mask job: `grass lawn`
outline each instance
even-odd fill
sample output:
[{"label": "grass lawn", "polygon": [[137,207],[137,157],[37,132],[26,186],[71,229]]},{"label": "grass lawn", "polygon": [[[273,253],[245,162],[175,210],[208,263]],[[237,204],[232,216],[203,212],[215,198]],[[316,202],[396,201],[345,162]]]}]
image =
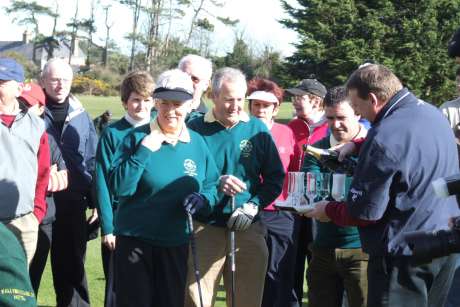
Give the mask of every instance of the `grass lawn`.
[{"label": "grass lawn", "polygon": [[[103,306],[105,282],[102,267],[100,248],[100,238],[88,242],[86,261],[86,270],[90,295],[92,306],[98,307]],[[114,119],[119,119],[124,113],[119,97],[107,97],[79,96],[82,103],[93,118],[101,114],[108,108],[112,111]],[[44,273],[41,284],[38,299],[38,306],[55,306],[55,297],[49,261]],[[287,122],[292,116],[293,109],[290,103],[283,103],[278,116],[280,122]],[[225,307],[225,291],[219,291],[215,307]]]}]

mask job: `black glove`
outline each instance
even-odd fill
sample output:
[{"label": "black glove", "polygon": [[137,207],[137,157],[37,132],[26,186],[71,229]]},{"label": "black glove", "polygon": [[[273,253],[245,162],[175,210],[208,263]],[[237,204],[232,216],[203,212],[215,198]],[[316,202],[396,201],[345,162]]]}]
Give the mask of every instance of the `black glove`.
[{"label": "black glove", "polygon": [[207,201],[202,195],[196,192],[193,192],[186,197],[183,203],[183,206],[186,212],[192,214],[192,215],[196,212],[198,211],[206,205]]}]

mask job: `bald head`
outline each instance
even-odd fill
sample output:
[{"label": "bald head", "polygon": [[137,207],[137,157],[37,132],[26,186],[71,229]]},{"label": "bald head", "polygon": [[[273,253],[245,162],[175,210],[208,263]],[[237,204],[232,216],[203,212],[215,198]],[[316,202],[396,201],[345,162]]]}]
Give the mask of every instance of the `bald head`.
[{"label": "bald head", "polygon": [[41,84],[44,88],[47,95],[53,100],[58,103],[62,103],[69,96],[73,77],[73,72],[71,66],[67,62],[62,59],[56,59],[52,59],[46,63],[43,69],[41,76]]}]

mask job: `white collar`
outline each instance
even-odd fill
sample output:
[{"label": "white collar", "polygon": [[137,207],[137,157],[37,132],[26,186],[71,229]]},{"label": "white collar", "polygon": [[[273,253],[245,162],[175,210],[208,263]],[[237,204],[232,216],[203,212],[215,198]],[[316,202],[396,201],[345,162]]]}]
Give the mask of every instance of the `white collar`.
[{"label": "white collar", "polygon": [[150,122],[150,117],[144,118],[146,119],[140,120],[140,121],[133,118],[127,113],[126,113],[124,117],[126,121],[132,125],[133,127],[137,127],[148,123]]}]

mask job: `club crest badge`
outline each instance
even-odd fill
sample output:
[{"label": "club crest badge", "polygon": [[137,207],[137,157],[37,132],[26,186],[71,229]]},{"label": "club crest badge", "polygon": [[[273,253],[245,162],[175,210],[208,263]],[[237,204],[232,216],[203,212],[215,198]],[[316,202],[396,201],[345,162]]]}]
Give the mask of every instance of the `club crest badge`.
[{"label": "club crest badge", "polygon": [[253,147],[252,143],[248,140],[242,140],[239,145],[241,152],[242,156],[247,158],[248,157],[250,156],[253,149]]},{"label": "club crest badge", "polygon": [[184,173],[188,175],[193,177],[197,176],[197,168],[196,164],[193,160],[189,159],[185,159],[184,162]]}]

